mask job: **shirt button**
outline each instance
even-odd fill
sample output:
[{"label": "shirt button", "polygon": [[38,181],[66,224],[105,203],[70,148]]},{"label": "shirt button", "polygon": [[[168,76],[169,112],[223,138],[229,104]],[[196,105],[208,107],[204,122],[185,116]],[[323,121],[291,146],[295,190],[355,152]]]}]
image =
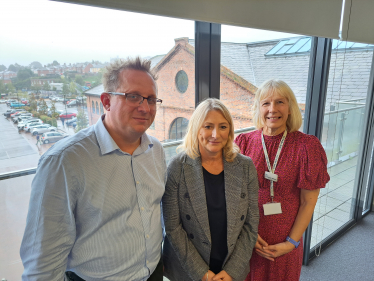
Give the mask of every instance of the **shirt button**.
[{"label": "shirt button", "polygon": [[144,211],[144,207],[141,207],[141,210]]},{"label": "shirt button", "polygon": [[147,264],[149,264],[149,261],[146,261]]},{"label": "shirt button", "polygon": [[146,235],[147,240],[149,237],[149,235]]},{"label": "shirt button", "polygon": [[136,184],[139,184],[139,181],[136,181]]},{"label": "shirt button", "polygon": [[243,214],[241,217],[241,220],[244,220],[245,216]]}]

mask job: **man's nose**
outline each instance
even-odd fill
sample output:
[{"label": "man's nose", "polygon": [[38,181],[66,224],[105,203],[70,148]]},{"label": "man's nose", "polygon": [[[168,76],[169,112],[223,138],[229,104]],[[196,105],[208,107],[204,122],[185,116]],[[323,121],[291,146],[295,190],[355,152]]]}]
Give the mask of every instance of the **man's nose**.
[{"label": "man's nose", "polygon": [[143,99],[143,101],[139,104],[138,109],[139,111],[147,113],[148,112],[150,112],[150,107],[148,103],[148,100],[147,99]]}]

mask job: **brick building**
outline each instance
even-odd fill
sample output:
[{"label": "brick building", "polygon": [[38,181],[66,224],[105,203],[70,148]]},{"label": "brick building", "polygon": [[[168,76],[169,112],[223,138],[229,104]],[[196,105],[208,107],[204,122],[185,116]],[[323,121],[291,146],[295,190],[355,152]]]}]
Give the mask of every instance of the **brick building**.
[{"label": "brick building", "polygon": [[[152,58],[152,69],[157,75],[158,97],[162,99],[163,103],[158,109],[154,123],[149,129],[147,133],[157,138],[161,141],[175,140],[181,138],[184,134],[186,127],[195,107],[195,59],[194,48],[189,42],[188,38],[175,39],[175,46],[165,55]],[[256,87],[224,66],[221,66],[221,98],[223,102],[227,101],[226,105],[232,114],[234,119],[234,125],[239,128],[252,126],[250,110]],[[102,112],[101,109],[100,95],[103,91],[103,86],[101,85],[85,92],[87,96],[87,104],[90,124],[95,123]]]}]

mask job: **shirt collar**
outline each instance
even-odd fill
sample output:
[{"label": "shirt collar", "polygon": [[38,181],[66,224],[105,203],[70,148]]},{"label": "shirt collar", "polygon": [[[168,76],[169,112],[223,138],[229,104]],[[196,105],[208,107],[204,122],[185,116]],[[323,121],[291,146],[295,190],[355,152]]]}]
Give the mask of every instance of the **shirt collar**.
[{"label": "shirt collar", "polygon": [[[122,151],[120,149],[109,133],[105,127],[103,123],[103,119],[105,118],[105,114],[98,119],[98,120],[94,128],[96,136],[102,155],[104,155],[116,150]],[[134,151],[133,156],[139,155],[145,152],[149,149],[153,147],[153,143],[152,141],[146,133],[144,133],[141,137],[141,143],[138,148]]]}]

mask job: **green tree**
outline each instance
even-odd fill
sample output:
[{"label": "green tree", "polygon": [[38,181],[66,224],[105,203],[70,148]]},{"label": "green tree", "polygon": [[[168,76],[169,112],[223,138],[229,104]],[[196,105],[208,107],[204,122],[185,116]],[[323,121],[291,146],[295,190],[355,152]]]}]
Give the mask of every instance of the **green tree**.
[{"label": "green tree", "polygon": [[76,132],[77,132],[83,129],[88,127],[88,124],[87,117],[83,109],[79,109],[78,111],[77,118],[77,123]]},{"label": "green tree", "polygon": [[77,94],[76,86],[74,82],[71,82],[69,88],[70,92],[75,95]]},{"label": "green tree", "polygon": [[6,89],[4,84],[2,80],[0,80],[0,93],[5,93]]},{"label": "green tree", "polygon": [[43,99],[39,99],[40,105],[39,103],[39,108],[38,112],[42,115],[47,115],[48,111],[48,106],[45,100]]},{"label": "green tree", "polygon": [[65,83],[64,82],[62,90],[62,94],[65,96],[69,95],[69,88],[67,84]]},{"label": "green tree", "polygon": [[28,68],[24,68],[24,69],[19,70],[17,74],[17,79],[20,81],[26,80],[26,79],[31,77],[35,74]]},{"label": "green tree", "polygon": [[85,84],[84,80],[81,75],[77,75],[75,79],[75,82],[82,86]]},{"label": "green tree", "polygon": [[18,69],[17,69],[15,65],[11,64],[8,68],[9,71],[17,72]]},{"label": "green tree", "polygon": [[34,90],[36,93],[37,94],[38,94],[42,88],[40,85],[35,85],[31,87],[33,91]]},{"label": "green tree", "polygon": [[36,111],[37,109],[37,102],[34,94],[31,94],[29,101],[30,107],[32,111]]},{"label": "green tree", "polygon": [[51,89],[50,85],[48,84],[50,83],[45,82],[42,87],[42,89],[46,91],[50,91]]},{"label": "green tree", "polygon": [[32,62],[29,66],[29,67],[39,69],[37,68],[42,68],[43,66],[40,62],[36,61]]},{"label": "green tree", "polygon": [[14,84],[9,83],[5,85],[6,89],[6,93],[12,93],[16,92],[16,90],[14,86],[12,85]]},{"label": "green tree", "polygon": [[50,112],[51,110],[51,115],[53,118],[57,118],[59,115],[57,111],[56,110],[55,101],[52,101],[51,103]]},{"label": "green tree", "polygon": [[55,59],[52,64],[53,66],[57,66],[60,65]]},{"label": "green tree", "polygon": [[0,65],[0,71],[3,71],[7,69],[5,65]]}]

